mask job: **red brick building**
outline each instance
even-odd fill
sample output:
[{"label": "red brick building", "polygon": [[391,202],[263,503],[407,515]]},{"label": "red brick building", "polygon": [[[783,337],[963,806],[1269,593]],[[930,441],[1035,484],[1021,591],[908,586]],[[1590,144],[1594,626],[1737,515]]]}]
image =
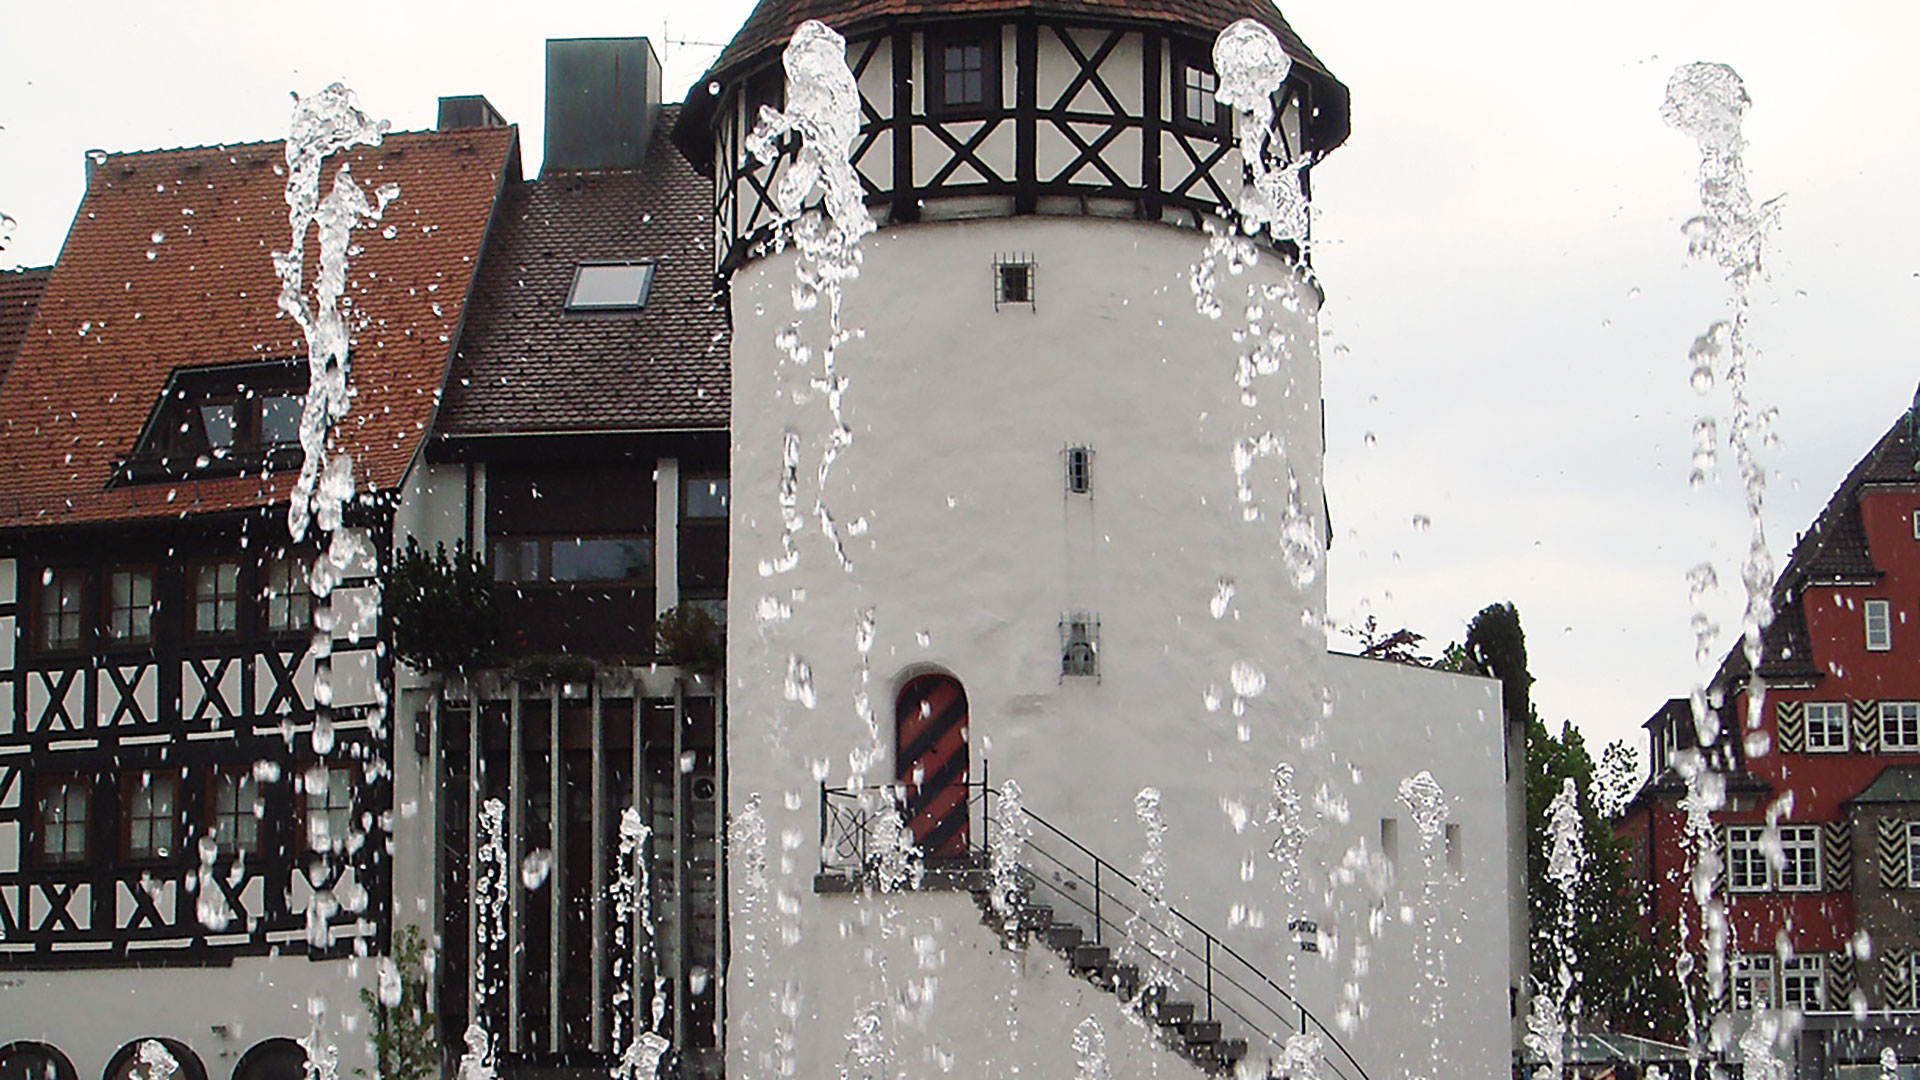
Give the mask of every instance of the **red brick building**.
[{"label": "red brick building", "polygon": [[[1757,728],[1747,728],[1749,665],[1736,645],[1708,687],[1708,705],[1718,711],[1725,734],[1707,753],[1708,763],[1727,778],[1726,808],[1714,815],[1724,866],[1716,893],[1725,899],[1731,922],[1728,989],[1736,1013],[1767,1005],[1797,1008],[1806,1017],[1796,1052],[1796,1076],[1845,1075],[1848,1065],[1876,1065],[1883,1046],[1910,1060],[1920,1041],[1905,1033],[1914,1015],[1920,946],[1920,663],[1920,478],[1915,413],[1902,415],[1848,474],[1810,530],[1800,537],[1773,590],[1776,618],[1765,634],[1758,674],[1765,691]],[[1620,819],[1654,931],[1665,942],[1674,941],[1682,918],[1697,929],[1699,915],[1689,891],[1681,765],[1697,749],[1692,707],[1675,698],[1647,720],[1652,775]],[[1779,822],[1779,849],[1766,838],[1769,816]]]}]

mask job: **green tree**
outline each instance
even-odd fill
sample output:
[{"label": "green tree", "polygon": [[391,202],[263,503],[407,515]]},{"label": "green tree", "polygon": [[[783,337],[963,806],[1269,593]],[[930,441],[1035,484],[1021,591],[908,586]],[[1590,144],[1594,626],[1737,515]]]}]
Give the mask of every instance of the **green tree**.
[{"label": "green tree", "polygon": [[1586,860],[1572,897],[1574,933],[1570,960],[1585,1028],[1670,1036],[1678,1033],[1683,1004],[1669,961],[1643,929],[1640,899],[1628,875],[1625,842],[1614,834],[1608,815],[1617,797],[1617,773],[1632,755],[1624,746],[1609,749],[1608,785],[1601,782],[1579,731],[1566,722],[1556,738],[1534,711],[1524,632],[1517,608],[1509,602],[1484,607],[1470,623],[1464,644],[1449,644],[1434,666],[1499,678],[1507,716],[1525,719],[1527,735],[1526,798],[1526,855],[1530,925],[1529,976],[1536,988],[1555,985],[1563,945],[1556,938],[1562,900],[1546,874],[1549,844],[1547,810],[1566,778],[1575,780]]},{"label": "green tree", "polygon": [[501,645],[502,625],[488,562],[459,543],[450,554],[444,544],[436,544],[431,555],[410,536],[393,568],[383,601],[391,618],[395,656],[419,670],[458,675],[496,660]]},{"label": "green tree", "polygon": [[[377,989],[362,988],[358,994],[371,1019],[370,1037],[375,1061],[374,1079],[381,1080],[426,1080],[440,1073],[441,1057],[436,1032],[436,1016],[428,1007],[430,993],[426,945],[417,927],[408,926],[395,936],[392,959],[394,967],[390,972],[380,975]],[[364,1069],[356,1069],[356,1076],[369,1076]]]}]

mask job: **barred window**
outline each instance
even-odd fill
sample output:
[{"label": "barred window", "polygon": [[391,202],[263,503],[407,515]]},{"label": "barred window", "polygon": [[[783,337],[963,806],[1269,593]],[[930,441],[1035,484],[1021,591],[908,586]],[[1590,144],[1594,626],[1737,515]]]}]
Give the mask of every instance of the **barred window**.
[{"label": "barred window", "polygon": [[1844,752],[1848,746],[1848,708],[1845,702],[1810,702],[1805,705],[1806,745],[1809,752]]},{"label": "barred window", "polygon": [[1066,485],[1068,493],[1077,494],[1089,494],[1091,489],[1091,461],[1093,454],[1091,448],[1084,446],[1073,446],[1066,449]]},{"label": "barred window", "polygon": [[1061,623],[1062,643],[1062,676],[1097,677],[1099,624],[1097,617],[1087,613],[1075,613],[1064,618]]},{"label": "barred window", "polygon": [[1824,1010],[1824,958],[1818,954],[1792,956],[1781,961],[1781,1002],[1784,1007],[1810,1012]]}]

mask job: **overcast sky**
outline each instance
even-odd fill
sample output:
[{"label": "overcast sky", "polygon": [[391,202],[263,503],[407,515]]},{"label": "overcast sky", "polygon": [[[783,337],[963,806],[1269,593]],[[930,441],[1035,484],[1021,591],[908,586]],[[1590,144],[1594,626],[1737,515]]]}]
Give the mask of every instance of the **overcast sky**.
[{"label": "overcast sky", "polygon": [[[1696,148],[1658,119],[1664,84],[1678,63],[1706,58],[1734,65],[1751,91],[1748,167],[1756,196],[1788,195],[1754,316],[1753,397],[1780,410],[1768,465],[1768,537],[1780,562],[1847,469],[1910,402],[1920,370],[1910,358],[1920,294],[1920,230],[1912,204],[1920,183],[1911,43],[1920,39],[1920,5],[1898,2],[1623,0],[1601,5],[1483,0],[1293,0],[1286,17],[1353,93],[1353,137],[1315,173],[1317,266],[1329,293],[1323,319],[1332,514],[1331,616],[1410,627],[1442,645],[1486,602],[1514,600],[1524,616],[1542,715],[1577,722],[1595,742],[1640,737],[1638,723],[1695,682],[1684,571],[1711,557],[1725,583],[1714,613],[1732,641],[1740,606],[1737,563],[1747,532],[1732,476],[1695,493],[1686,482],[1694,415],[1729,410],[1722,391],[1701,399],[1688,386],[1687,345],[1721,311],[1726,289],[1709,266],[1688,267],[1678,224],[1696,209]],[[29,5],[7,16],[0,56],[0,209],[19,221],[0,265],[52,262],[82,193],[83,152],[260,140],[284,135],[290,93],[344,79],[370,111],[407,130],[432,126],[437,95],[484,92],[521,130],[529,171],[538,167],[545,37],[648,35],[665,54],[670,95],[679,95],[747,15],[749,0],[459,4],[390,3],[338,9],[187,1],[166,5],[116,1]]]}]

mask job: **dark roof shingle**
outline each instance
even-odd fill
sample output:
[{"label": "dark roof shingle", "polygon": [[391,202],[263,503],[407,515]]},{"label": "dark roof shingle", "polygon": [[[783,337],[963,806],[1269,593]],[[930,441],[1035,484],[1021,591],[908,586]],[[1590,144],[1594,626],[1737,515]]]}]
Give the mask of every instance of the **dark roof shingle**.
[{"label": "dark roof shingle", "polygon": [[[501,219],[484,258],[474,314],[460,345],[437,432],[450,437],[512,433],[629,432],[726,428],[730,420],[729,312],[716,287],[712,249],[712,187],[667,142],[674,108],[661,118],[642,167],[632,171],[552,172],[508,189]],[[654,268],[646,304],[637,312],[567,312],[566,303],[575,268],[582,261],[652,261]]]},{"label": "dark roof shingle", "polygon": [[0,384],[4,384],[9,369],[27,332],[51,271],[51,266],[0,271]]}]

